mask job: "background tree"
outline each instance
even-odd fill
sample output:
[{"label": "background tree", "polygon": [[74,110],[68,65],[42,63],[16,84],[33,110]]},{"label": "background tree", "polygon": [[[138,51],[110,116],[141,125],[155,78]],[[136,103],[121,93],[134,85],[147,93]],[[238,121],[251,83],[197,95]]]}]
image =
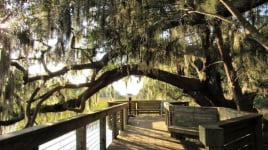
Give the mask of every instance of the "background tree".
[{"label": "background tree", "polygon": [[[179,91],[189,96],[198,104],[202,106],[221,106],[235,108],[242,110],[253,110],[253,100],[256,94],[264,94],[266,90],[265,84],[267,71],[267,51],[263,43],[257,37],[244,32],[248,27],[240,20],[241,16],[263,36],[267,31],[267,0],[245,1],[241,0],[231,1],[222,1],[208,0],[204,1],[192,0],[183,1],[165,0],[85,0],[73,1],[69,0],[19,1],[7,0],[0,3],[0,57],[0,89],[1,93],[0,106],[0,125],[9,125],[26,118],[26,127],[34,125],[38,113],[73,111],[78,113],[83,112],[86,106],[86,102],[92,100],[92,96],[100,90],[117,80],[131,75],[144,76],[164,82],[180,89]],[[231,15],[242,14],[237,20]],[[67,95],[72,92],[76,94]]]}]

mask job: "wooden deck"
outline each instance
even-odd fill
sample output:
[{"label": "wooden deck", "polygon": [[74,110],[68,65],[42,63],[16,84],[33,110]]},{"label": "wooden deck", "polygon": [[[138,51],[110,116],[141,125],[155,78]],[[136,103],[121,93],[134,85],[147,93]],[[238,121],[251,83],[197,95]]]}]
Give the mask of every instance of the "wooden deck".
[{"label": "wooden deck", "polygon": [[125,131],[122,132],[113,142],[108,148],[108,150],[168,150],[198,150],[202,149],[200,144],[197,141],[189,139],[185,141],[180,141],[176,139],[170,137],[170,133],[167,130],[167,128],[165,124],[165,117],[163,116],[146,116],[142,115],[142,116],[131,117]]}]

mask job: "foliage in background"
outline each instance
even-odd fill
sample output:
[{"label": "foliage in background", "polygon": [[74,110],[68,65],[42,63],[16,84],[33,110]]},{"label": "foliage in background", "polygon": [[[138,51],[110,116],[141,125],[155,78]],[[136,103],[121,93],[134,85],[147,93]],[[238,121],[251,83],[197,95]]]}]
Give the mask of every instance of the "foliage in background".
[{"label": "foliage in background", "polygon": [[[152,79],[148,80],[137,99],[177,99],[189,97],[197,104],[203,106],[224,106],[249,111],[253,110],[253,100],[256,95],[261,95],[265,98],[267,94],[267,68],[268,64],[266,35],[267,31],[267,1],[263,0],[246,1],[242,0],[231,1],[221,0],[190,1],[176,0],[130,0],[126,1],[118,0],[81,0],[77,1],[69,0],[47,0],[43,1],[29,0],[6,0],[0,2],[0,125],[7,126],[23,120],[26,128],[41,123],[39,117],[46,114],[67,112],[66,116],[87,111],[97,106],[103,97],[109,97],[113,100],[127,97],[120,97],[109,85],[116,81],[132,75],[145,76]],[[255,102],[256,106],[261,103],[258,98]]]},{"label": "foliage in background", "polygon": [[266,96],[267,97],[259,96],[255,98],[254,103],[254,107],[258,109],[260,109],[264,108],[268,109],[268,97]]}]

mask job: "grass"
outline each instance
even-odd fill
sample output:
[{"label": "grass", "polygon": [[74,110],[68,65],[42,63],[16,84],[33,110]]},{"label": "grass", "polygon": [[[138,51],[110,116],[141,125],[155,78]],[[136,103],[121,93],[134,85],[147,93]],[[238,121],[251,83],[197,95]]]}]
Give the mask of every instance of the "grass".
[{"label": "grass", "polygon": [[94,112],[102,109],[108,107],[108,100],[103,100],[105,99],[101,100],[98,100],[100,101],[96,104],[90,107],[90,110]]}]

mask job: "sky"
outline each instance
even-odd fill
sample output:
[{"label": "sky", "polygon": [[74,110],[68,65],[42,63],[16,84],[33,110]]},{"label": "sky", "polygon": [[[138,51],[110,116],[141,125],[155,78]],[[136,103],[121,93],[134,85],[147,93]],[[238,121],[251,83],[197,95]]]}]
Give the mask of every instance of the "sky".
[{"label": "sky", "polygon": [[127,96],[129,94],[133,95],[137,95],[142,87],[143,87],[143,80],[138,77],[132,76],[131,75],[128,81],[127,86],[125,83],[123,79],[113,83],[113,86],[116,91],[120,93],[119,94],[123,96]]}]

